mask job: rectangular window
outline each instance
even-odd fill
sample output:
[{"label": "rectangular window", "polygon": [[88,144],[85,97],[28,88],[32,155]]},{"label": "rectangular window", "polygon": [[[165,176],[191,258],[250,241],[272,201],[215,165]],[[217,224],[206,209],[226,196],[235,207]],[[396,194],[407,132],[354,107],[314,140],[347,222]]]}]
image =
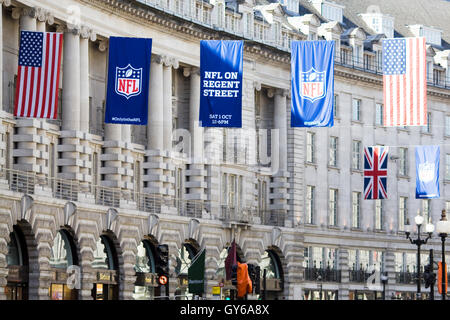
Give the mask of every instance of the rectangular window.
[{"label": "rectangular window", "polygon": [[338,208],[337,206],[338,194],[338,190],[336,189],[330,189],[329,192],[329,217],[328,215],[329,220],[328,222],[330,226],[336,226],[337,224],[337,212]]},{"label": "rectangular window", "polygon": [[422,132],[425,133],[431,133],[431,123],[432,119],[431,112],[428,112],[427,115],[427,122],[426,126],[422,126]]},{"label": "rectangular window", "polygon": [[259,199],[258,204],[259,212],[261,213],[265,211],[266,210],[267,200],[267,185],[266,181],[260,180],[258,182],[258,186],[259,190],[258,191]]},{"label": "rectangular window", "polygon": [[407,223],[408,217],[407,219],[408,214],[407,203],[407,197],[402,197],[402,195],[399,199],[399,218],[398,223],[399,223],[398,227],[399,231],[404,231],[405,229],[405,224]]},{"label": "rectangular window", "polygon": [[359,192],[352,192],[352,227],[355,228],[360,228],[360,199],[361,193]]},{"label": "rectangular window", "polygon": [[381,126],[384,124],[383,121],[383,104],[377,103],[376,104],[376,113],[375,124]]},{"label": "rectangular window", "polygon": [[236,206],[236,183],[237,185],[236,177],[237,179],[236,175],[230,175],[232,174],[228,175],[228,203],[227,203],[230,208],[235,208]]},{"label": "rectangular window", "polygon": [[338,116],[338,96],[336,93],[334,96],[334,103],[333,114],[334,118],[337,118]]},{"label": "rectangular window", "polygon": [[222,184],[221,188],[222,192],[222,205],[227,205],[227,174],[224,173],[222,176]]},{"label": "rectangular window", "polygon": [[359,99],[353,99],[352,102],[352,120],[355,121],[359,121],[361,120],[360,116],[361,100]]},{"label": "rectangular window", "polygon": [[307,186],[306,199],[306,213],[305,222],[309,224],[313,224],[314,222],[314,215],[315,207],[314,203],[315,197],[315,187],[313,186]]},{"label": "rectangular window", "polygon": [[338,160],[337,159],[337,150],[338,138],[336,137],[330,137],[329,140],[329,160],[328,164],[331,166],[337,167]]},{"label": "rectangular window", "polygon": [[361,168],[361,142],[356,140],[353,140],[352,145],[352,169],[360,170]]},{"label": "rectangular window", "polygon": [[309,132],[307,132],[307,141],[306,160],[307,162],[314,163],[315,161],[315,133]]},{"label": "rectangular window", "polygon": [[406,148],[401,148],[403,147],[399,148],[399,157],[398,162],[399,160],[398,166],[399,174],[405,176],[409,175],[408,174],[408,149]]},{"label": "rectangular window", "polygon": [[375,200],[375,229],[378,230],[382,230],[383,228],[383,203],[381,199],[377,199],[379,200]]},{"label": "rectangular window", "polygon": [[445,134],[446,136],[450,136],[450,116],[447,115],[445,118]]}]

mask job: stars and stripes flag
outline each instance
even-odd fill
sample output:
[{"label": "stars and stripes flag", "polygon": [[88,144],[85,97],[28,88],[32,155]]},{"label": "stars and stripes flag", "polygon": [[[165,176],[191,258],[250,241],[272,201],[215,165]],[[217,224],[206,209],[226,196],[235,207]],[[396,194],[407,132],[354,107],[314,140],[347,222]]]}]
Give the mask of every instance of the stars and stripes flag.
[{"label": "stars and stripes flag", "polygon": [[384,104],[384,126],[423,126],[427,124],[427,111],[426,52],[425,37],[417,37],[415,38],[403,38],[385,39],[382,44],[383,52],[383,82]]},{"label": "stars and stripes flag", "polygon": [[57,119],[59,79],[60,75],[61,55],[63,39],[63,33],[21,31],[18,71],[15,101],[15,108],[14,115],[20,117],[42,118]]},{"label": "stars and stripes flag", "polygon": [[376,146],[369,147],[364,147],[364,199],[387,199],[387,174],[388,152],[388,147]]}]

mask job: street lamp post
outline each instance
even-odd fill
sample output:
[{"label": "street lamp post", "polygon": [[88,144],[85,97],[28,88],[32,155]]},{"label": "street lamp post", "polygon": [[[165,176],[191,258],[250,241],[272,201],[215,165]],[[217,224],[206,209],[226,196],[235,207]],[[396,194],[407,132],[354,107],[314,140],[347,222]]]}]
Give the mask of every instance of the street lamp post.
[{"label": "street lamp post", "polygon": [[447,221],[446,215],[446,211],[442,209],[441,219],[438,223],[437,221],[436,230],[437,232],[441,238],[442,248],[442,273],[441,290],[441,294],[442,300],[445,300],[446,295],[445,280],[446,273],[445,260],[445,240],[449,233],[450,235],[450,221]]},{"label": "street lamp post", "polygon": [[388,282],[388,278],[387,273],[383,273],[381,276],[381,280],[383,285],[382,298],[382,300],[385,300],[386,283]]},{"label": "street lamp post", "polygon": [[420,229],[424,221],[424,217],[419,214],[414,218],[417,228],[417,239],[414,240],[410,238],[411,228],[410,224],[408,219],[406,229],[405,231],[406,237],[410,242],[412,244],[416,245],[418,249],[417,256],[417,299],[421,299],[421,271],[420,269],[421,265],[420,256],[420,252],[421,246],[427,243],[431,236],[434,230],[434,225],[427,223],[424,230],[428,233],[428,237],[425,239],[421,239],[420,234]]}]

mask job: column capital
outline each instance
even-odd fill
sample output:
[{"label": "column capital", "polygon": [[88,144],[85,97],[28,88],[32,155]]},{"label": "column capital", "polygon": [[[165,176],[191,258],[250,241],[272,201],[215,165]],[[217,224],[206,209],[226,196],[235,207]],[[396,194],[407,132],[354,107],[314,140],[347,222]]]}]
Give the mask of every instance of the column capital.
[{"label": "column capital", "polygon": [[183,68],[183,75],[186,77],[188,77],[194,74],[199,75],[200,73],[200,68],[196,67],[187,67]]},{"label": "column capital", "polygon": [[261,82],[257,81],[254,81],[253,83],[254,87],[257,91],[261,91]]},{"label": "column capital", "polygon": [[71,33],[76,36],[79,36],[81,33],[81,29],[79,25],[78,25],[67,23],[64,29],[65,34],[66,33]]},{"label": "column capital", "polygon": [[53,14],[49,11],[39,7],[37,8],[36,9],[36,16],[39,22],[46,22],[50,24],[51,26],[54,22],[54,18]]},{"label": "column capital", "polygon": [[179,67],[179,60],[174,57],[169,56],[167,55],[163,55],[162,58],[164,65],[165,66],[169,67],[173,67],[174,69],[178,69]]},{"label": "column capital", "polygon": [[11,0],[0,0],[0,5],[2,4],[6,6],[7,7],[9,7],[11,4]]},{"label": "column capital", "polygon": [[23,8],[25,7],[15,7],[12,9],[12,13],[11,15],[13,19],[20,19],[21,16],[28,16],[32,18],[37,18],[37,11],[35,8],[29,7]]},{"label": "column capital", "polygon": [[157,54],[152,54],[151,59],[151,63],[163,64],[164,62],[164,58],[165,56]]},{"label": "column capital", "polygon": [[287,89],[278,88],[276,89],[275,90],[275,95],[279,95],[283,97],[288,97],[289,93],[289,90]]},{"label": "column capital", "polygon": [[92,29],[86,26],[81,26],[80,31],[80,36],[84,39],[88,39],[94,42],[97,38],[97,36],[96,32]]}]

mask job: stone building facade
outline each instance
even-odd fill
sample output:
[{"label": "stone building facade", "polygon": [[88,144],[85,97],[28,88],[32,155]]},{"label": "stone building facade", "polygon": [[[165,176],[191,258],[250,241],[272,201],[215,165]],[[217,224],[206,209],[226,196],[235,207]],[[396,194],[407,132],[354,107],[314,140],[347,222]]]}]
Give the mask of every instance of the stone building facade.
[{"label": "stone building facade", "polygon": [[[407,296],[416,289],[413,281],[403,281],[413,263],[414,248],[405,240],[403,229],[407,217],[413,218],[419,207],[437,223],[442,208],[450,209],[447,170],[450,165],[446,141],[450,136],[450,114],[446,107],[450,97],[447,63],[450,51],[443,46],[427,45],[427,60],[439,81],[431,81],[428,90],[429,128],[386,128],[377,120],[383,101],[381,66],[379,62],[382,35],[369,30],[368,25],[356,26],[341,21],[344,5],[322,1],[280,3],[161,0],[122,1],[118,0],[2,0],[0,20],[0,65],[2,69],[0,128],[1,143],[0,213],[0,298],[7,299],[24,289],[29,299],[73,298],[79,299],[108,298],[135,299],[139,287],[152,287],[150,298],[163,295],[184,297],[183,262],[186,254],[190,260],[200,248],[206,248],[206,298],[213,298],[211,288],[222,282],[224,255],[232,240],[237,240],[239,260],[267,267],[269,274],[267,299],[316,299],[318,292],[329,299],[373,298],[381,289],[368,288],[371,266],[388,274],[387,297]],[[58,120],[15,118],[13,114],[20,30],[64,32],[64,39]],[[335,40],[335,126],[331,128],[290,128],[290,40]],[[243,129],[200,128],[198,122],[200,94],[199,40],[244,39]],[[108,46],[110,35],[153,38],[150,78],[148,126],[104,124]],[[390,199],[379,202],[362,200],[361,149],[374,143],[391,146],[389,185]],[[413,198],[414,187],[413,145],[440,144],[441,150],[441,199],[422,202]],[[168,293],[154,288],[154,260],[160,244],[168,245],[170,273]],[[67,267],[73,264],[82,270],[79,291],[67,291]],[[143,251],[152,267],[143,272],[149,276],[140,284],[138,270]],[[318,10],[326,5],[338,12],[335,21]],[[439,241],[434,239],[429,242],[438,255]]]}]

